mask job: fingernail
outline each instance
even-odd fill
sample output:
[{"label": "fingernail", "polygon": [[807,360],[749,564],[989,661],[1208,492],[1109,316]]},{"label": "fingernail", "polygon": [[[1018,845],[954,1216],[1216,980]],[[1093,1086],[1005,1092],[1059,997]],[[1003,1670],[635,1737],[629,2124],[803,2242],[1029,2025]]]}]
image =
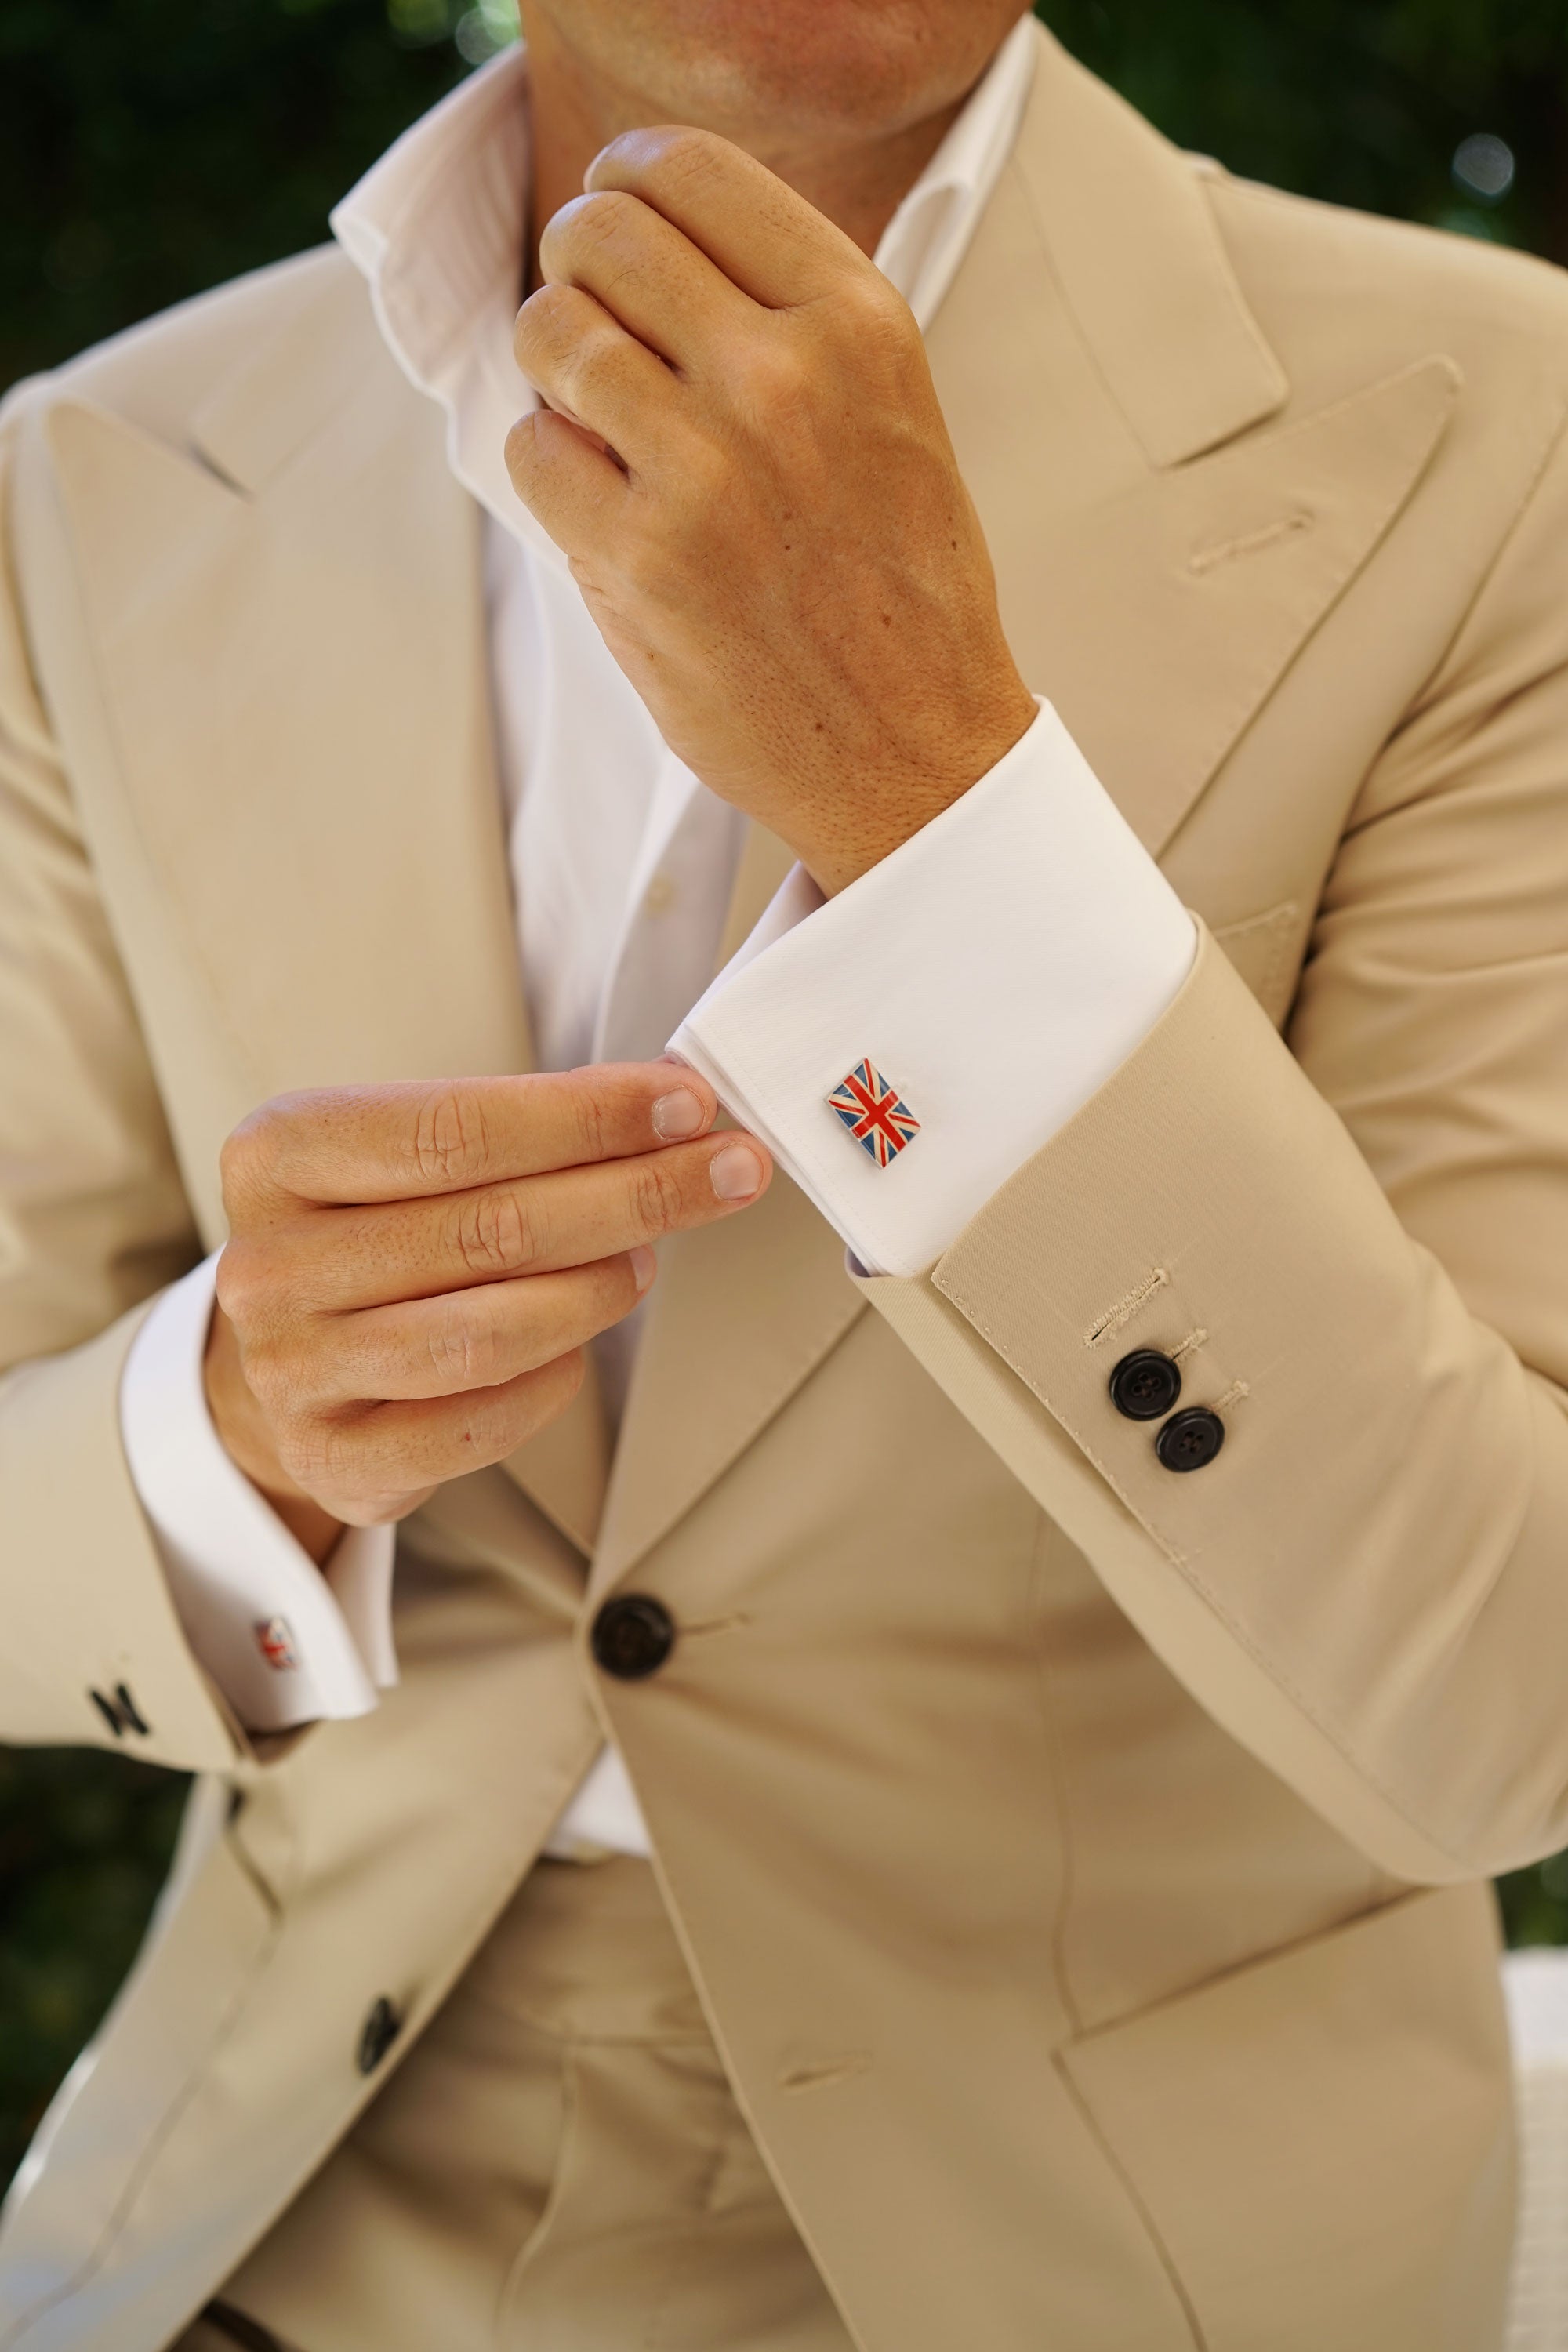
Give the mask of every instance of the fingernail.
[{"label": "fingernail", "polygon": [[652,1122],[656,1136],[661,1140],[681,1139],[697,1134],[706,1123],[708,1114],[701,1101],[691,1090],[680,1089],[658,1098],[653,1107]]},{"label": "fingernail", "polygon": [[630,1252],[630,1261],[637,1291],[639,1296],[647,1290],[653,1281],[657,1267],[655,1250],[646,1245],[639,1245]]},{"label": "fingernail", "polygon": [[757,1152],[746,1144],[733,1144],[721,1150],[710,1162],[710,1177],[715,1193],[720,1199],[731,1202],[748,1199],[759,1191],[763,1179],[763,1167]]}]

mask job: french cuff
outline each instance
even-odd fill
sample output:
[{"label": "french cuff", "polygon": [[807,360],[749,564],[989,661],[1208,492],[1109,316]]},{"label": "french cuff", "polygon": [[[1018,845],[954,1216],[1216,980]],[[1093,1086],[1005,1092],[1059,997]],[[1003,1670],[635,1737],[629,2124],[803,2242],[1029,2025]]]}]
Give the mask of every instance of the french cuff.
[{"label": "french cuff", "polygon": [[134,1487],[155,1538],[178,1617],[190,1647],[243,1727],[253,1732],[281,1730],[316,1720],[362,1716],[376,1706],[376,1692],[398,1680],[390,1612],[395,1533],[391,1528],[347,1528],[324,1569],[319,1569],[229,1457],[212,1421],[205,1399],[203,1364],[215,1294],[216,1255],[163,1294],[140,1328],[128,1357],[120,1394],[121,1437]]},{"label": "french cuff", "polygon": [[1147,1036],[1180,991],[1194,960],[1196,926],[1098,781],[1052,707],[1045,702],[1021,740],[962,798],[830,901],[797,865],[756,928],[672,1037],[669,1046],[707,1077],[734,1118],[758,1135],[869,1273],[910,1276],[928,1269],[1005,1182],[1054,1137]]}]

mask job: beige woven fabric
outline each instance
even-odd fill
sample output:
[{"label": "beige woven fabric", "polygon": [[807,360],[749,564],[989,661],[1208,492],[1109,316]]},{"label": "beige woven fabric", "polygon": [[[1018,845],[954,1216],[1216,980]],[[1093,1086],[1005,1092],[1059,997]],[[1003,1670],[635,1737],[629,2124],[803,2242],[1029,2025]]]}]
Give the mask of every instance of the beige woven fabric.
[{"label": "beige woven fabric", "polygon": [[768,2176],[731,2092],[648,1864],[618,1856],[591,1866],[548,1861],[538,1864],[418,2046],[291,2210],[224,2290],[220,2299],[266,2325],[291,2352],[849,2352],[849,2340]]},{"label": "beige woven fabric", "polygon": [[[783,1181],[748,1214],[666,1246],[612,1468],[592,1396],[508,1465],[446,1487],[403,1532],[396,1591],[402,1685],[374,1715],[262,1754],[237,1735],[184,1647],[119,1445],[116,1386],[141,1300],[223,1231],[214,1171],[226,1131],[286,1087],[525,1067],[530,1053],[498,824],[476,530],[432,412],[393,367],[352,267],[329,253],[226,289],[16,395],[0,432],[0,1309],[5,1738],[112,1740],[92,1690],[135,1693],[139,1754],[208,1775],[177,1896],[0,2231],[0,2344],[8,2352],[163,2352],[320,2172],[443,2009],[608,1732],[628,1762],[679,1934],[742,2109],[860,2352],[1496,2352],[1512,2228],[1510,2080],[1489,1876],[1568,1843],[1560,1625],[1568,1505],[1568,292],[1542,265],[1247,187],[1177,154],[1044,37],[1021,138],[928,341],[938,391],[992,551],[1010,644],[1205,931],[1192,979],[1154,1033],[920,1282],[851,1283],[838,1238]],[[1173,1477],[1110,1392],[1117,1357],[1147,1347],[1180,1359],[1184,1400],[1223,1417],[1225,1450],[1196,1475]],[[634,1685],[596,1672],[584,1626],[622,1592],[658,1597],[680,1630],[665,1670]],[[356,2056],[384,2000],[407,2021],[374,2082]]]}]

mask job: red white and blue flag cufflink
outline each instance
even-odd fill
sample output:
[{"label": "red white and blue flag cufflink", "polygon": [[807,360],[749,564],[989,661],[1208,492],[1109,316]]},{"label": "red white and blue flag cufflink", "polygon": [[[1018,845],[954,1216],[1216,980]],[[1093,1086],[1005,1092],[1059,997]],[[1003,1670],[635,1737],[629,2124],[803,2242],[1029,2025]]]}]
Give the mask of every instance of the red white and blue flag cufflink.
[{"label": "red white and blue flag cufflink", "polygon": [[278,1672],[297,1670],[299,1661],[291,1630],[286,1619],[279,1616],[254,1623],[253,1630],[258,1648],[269,1667]]},{"label": "red white and blue flag cufflink", "polygon": [[827,1098],[828,1105],[879,1168],[887,1168],[920,1130],[920,1122],[868,1058],[861,1060]]}]

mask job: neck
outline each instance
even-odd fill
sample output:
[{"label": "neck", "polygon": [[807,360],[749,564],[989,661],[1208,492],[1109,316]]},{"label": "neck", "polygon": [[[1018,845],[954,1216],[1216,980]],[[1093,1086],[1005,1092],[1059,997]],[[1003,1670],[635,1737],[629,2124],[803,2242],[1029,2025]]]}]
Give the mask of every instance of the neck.
[{"label": "neck", "polygon": [[[531,158],[529,288],[538,285],[537,246],[542,228],[561,206],[581,194],[587,167],[605,144],[623,131],[673,119],[666,104],[606,74],[564,42],[548,15],[523,2],[522,14],[529,53]],[[962,96],[928,118],[882,135],[850,141],[768,135],[761,127],[715,121],[703,124],[741,144],[850,236],[868,255],[873,254],[900,200],[920,176],[963,106]]]}]

